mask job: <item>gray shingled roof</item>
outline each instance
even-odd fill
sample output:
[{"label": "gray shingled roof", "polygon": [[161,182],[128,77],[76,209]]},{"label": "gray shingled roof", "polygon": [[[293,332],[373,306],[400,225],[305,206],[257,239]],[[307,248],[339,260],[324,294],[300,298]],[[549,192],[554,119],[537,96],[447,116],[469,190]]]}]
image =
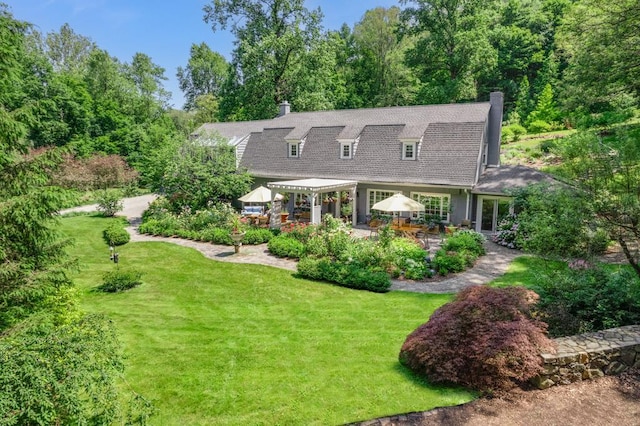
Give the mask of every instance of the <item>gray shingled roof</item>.
[{"label": "gray shingled roof", "polygon": [[532,185],[542,183],[547,183],[551,185],[559,185],[561,183],[549,175],[529,167],[517,165],[511,166],[503,166],[492,168],[488,168],[480,177],[472,192],[476,194],[492,194],[507,195],[507,190],[522,188]]},{"label": "gray shingled roof", "polygon": [[[386,183],[449,185],[470,187],[475,183],[477,164],[485,137],[486,123],[490,107],[489,103],[458,104],[398,107],[293,113],[270,120],[236,123],[209,123],[198,129],[217,130],[225,137],[236,138],[250,134],[240,164],[255,176],[278,178],[327,178]],[[421,140],[417,160],[402,160],[402,140]],[[353,159],[340,159],[340,140],[357,140],[357,149]],[[288,141],[303,140],[304,144],[299,158],[288,158]]]}]

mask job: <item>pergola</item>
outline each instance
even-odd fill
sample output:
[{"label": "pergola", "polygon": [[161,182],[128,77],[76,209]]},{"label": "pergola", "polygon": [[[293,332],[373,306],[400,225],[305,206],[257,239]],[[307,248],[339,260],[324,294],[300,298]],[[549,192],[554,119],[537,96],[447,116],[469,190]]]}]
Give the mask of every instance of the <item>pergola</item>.
[{"label": "pergola", "polygon": [[[271,198],[273,200],[277,192],[284,193],[293,193],[310,194],[310,205],[311,216],[310,221],[314,224],[319,224],[321,220],[321,205],[318,201],[318,195],[324,193],[342,191],[349,191],[353,203],[352,216],[352,225],[357,225],[356,202],[355,202],[357,182],[345,180],[329,179],[312,178],[307,179],[273,182],[267,183],[267,187],[271,189]],[[336,211],[340,213],[340,197],[336,203]]]}]

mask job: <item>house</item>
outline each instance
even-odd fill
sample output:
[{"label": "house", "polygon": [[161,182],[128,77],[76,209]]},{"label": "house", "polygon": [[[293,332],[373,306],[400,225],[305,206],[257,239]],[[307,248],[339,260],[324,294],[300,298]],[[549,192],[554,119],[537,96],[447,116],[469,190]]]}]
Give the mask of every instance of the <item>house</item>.
[{"label": "house", "polygon": [[307,112],[291,112],[289,103],[280,104],[280,114],[272,120],[204,124],[194,134],[195,138],[215,131],[235,146],[238,165],[254,176],[256,185],[264,185],[276,192],[292,194],[287,209],[294,210],[296,201],[306,202],[312,221],[317,222],[324,212],[340,214],[340,196],[328,206],[320,202],[328,194],[347,193],[352,201],[352,221],[364,224],[372,215],[371,206],[399,191],[427,206],[425,214],[456,225],[469,220],[478,231],[493,232],[499,219],[509,208],[507,189],[546,179],[543,174],[520,167],[500,167],[501,128],[503,112],[503,93],[493,92],[487,102]]}]

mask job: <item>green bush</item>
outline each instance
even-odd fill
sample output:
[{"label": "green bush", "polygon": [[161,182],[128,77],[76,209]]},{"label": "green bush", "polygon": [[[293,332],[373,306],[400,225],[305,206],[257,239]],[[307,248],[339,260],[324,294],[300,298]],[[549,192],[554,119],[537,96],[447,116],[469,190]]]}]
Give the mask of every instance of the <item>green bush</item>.
[{"label": "green bush", "polygon": [[121,191],[117,190],[102,190],[97,193],[97,209],[103,216],[108,217],[112,217],[119,211],[123,209],[122,195]]},{"label": "green bush", "polygon": [[299,274],[303,277],[314,280],[321,280],[325,279],[322,267],[321,268],[322,263],[327,261],[326,259],[308,256],[301,259],[300,260],[297,265],[297,270]]},{"label": "green bush", "polygon": [[124,227],[119,223],[111,223],[103,232],[103,237],[108,246],[120,246],[125,244],[130,241],[130,235]]},{"label": "green bush", "polygon": [[269,252],[278,257],[299,258],[303,255],[305,248],[304,244],[295,238],[288,236],[288,234],[281,234],[281,235],[271,238],[268,244]]},{"label": "green bush", "polygon": [[212,244],[227,245],[233,245],[233,240],[231,239],[230,232],[228,229],[216,227],[210,227],[200,232],[199,235],[201,240],[211,242]]},{"label": "green bush", "polygon": [[468,254],[461,252],[447,251],[441,248],[436,253],[432,261],[432,265],[438,274],[443,275],[447,275],[450,273],[455,273],[464,271],[468,263]]},{"label": "green bush", "polygon": [[127,290],[142,284],[141,280],[142,272],[131,270],[126,271],[118,269],[112,271],[111,271],[104,274],[102,284],[97,287],[98,291],[109,292],[119,292]]},{"label": "green bush", "polygon": [[391,243],[389,254],[393,266],[396,271],[403,271],[405,278],[409,279],[418,280],[424,279],[429,273],[429,269],[425,263],[426,251],[415,242],[405,238],[396,238]]},{"label": "green bush", "polygon": [[269,229],[259,228],[248,228],[245,233],[243,244],[252,245],[256,245],[266,243],[268,243],[274,235]]},{"label": "green bush", "polygon": [[540,311],[541,318],[549,324],[549,333],[553,336],[569,335],[640,323],[640,281],[630,269],[625,268],[612,272],[602,267],[583,262],[570,262],[570,267],[546,276],[539,277],[536,284],[532,289],[541,295],[537,307]]},{"label": "green bush", "polygon": [[170,210],[170,204],[166,197],[159,197],[152,201],[149,205],[147,209],[143,212],[142,216],[142,220],[143,224],[152,219],[162,219],[168,215],[171,215]]},{"label": "green bush", "polygon": [[330,255],[334,257],[339,258],[347,249],[352,242],[352,239],[350,235],[343,231],[338,231],[329,233],[322,234],[325,238],[327,245],[328,250]]},{"label": "green bush", "polygon": [[526,135],[527,131],[524,127],[518,124],[514,124],[502,127],[501,134],[502,142],[505,143],[515,142],[519,141],[522,136]]},{"label": "green bush", "polygon": [[549,153],[557,147],[557,142],[554,140],[545,140],[540,143],[540,151],[543,153],[547,154]]},{"label": "green bush", "polygon": [[552,129],[552,125],[542,120],[536,120],[528,124],[527,129],[529,132],[534,134],[550,132]]},{"label": "green bush", "polygon": [[446,251],[467,251],[473,254],[477,257],[485,254],[485,249],[483,244],[485,239],[483,235],[474,231],[463,230],[454,233],[445,240],[441,247]]},{"label": "green bush", "polygon": [[321,257],[325,257],[329,255],[329,249],[326,241],[324,237],[320,235],[315,235],[308,240],[305,246],[305,254],[308,256]]},{"label": "green bush", "polygon": [[391,282],[388,274],[382,271],[377,271],[364,268],[354,264],[348,264],[335,261],[327,257],[318,259],[318,258],[307,257],[300,260],[297,267],[298,273],[305,278],[328,281],[349,288],[366,290],[376,292],[387,292],[391,286]]}]

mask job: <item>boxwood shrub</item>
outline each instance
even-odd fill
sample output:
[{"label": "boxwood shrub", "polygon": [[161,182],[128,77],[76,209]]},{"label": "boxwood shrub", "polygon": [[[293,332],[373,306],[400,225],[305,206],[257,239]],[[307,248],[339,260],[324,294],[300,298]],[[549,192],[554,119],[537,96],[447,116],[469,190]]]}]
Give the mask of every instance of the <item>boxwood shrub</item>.
[{"label": "boxwood shrub", "polygon": [[116,223],[114,222],[107,227],[103,232],[103,237],[106,243],[110,246],[120,246],[125,244],[130,241],[130,235],[121,223]]},{"label": "boxwood shrub", "polygon": [[299,261],[297,267],[298,273],[302,276],[309,279],[329,281],[348,288],[361,289],[376,292],[388,292],[391,285],[390,278],[386,272],[378,270],[374,270],[362,267],[356,264],[337,262],[328,257],[318,258],[308,256]]},{"label": "boxwood shrub", "polygon": [[124,291],[140,285],[142,283],[141,279],[142,273],[134,270],[125,270],[115,269],[115,270],[108,272],[103,275],[103,283],[97,287],[98,290],[104,292],[111,292],[111,293]]},{"label": "boxwood shrub", "polygon": [[303,243],[296,239],[288,236],[287,234],[281,234],[281,235],[271,238],[268,244],[269,251],[274,255],[278,257],[285,257],[299,259],[304,253],[305,247]]},{"label": "boxwood shrub", "polygon": [[266,243],[268,243],[274,235],[269,229],[261,228],[247,228],[244,239],[242,244],[252,245],[256,245]]}]

